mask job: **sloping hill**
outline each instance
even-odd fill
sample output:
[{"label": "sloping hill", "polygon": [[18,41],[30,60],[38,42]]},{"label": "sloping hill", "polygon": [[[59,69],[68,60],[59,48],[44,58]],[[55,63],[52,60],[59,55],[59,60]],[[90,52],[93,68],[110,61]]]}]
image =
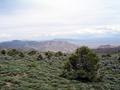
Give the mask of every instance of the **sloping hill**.
[{"label": "sloping hill", "polygon": [[15,40],[8,42],[4,42],[0,43],[0,48],[8,48],[6,49],[10,48],[15,49],[19,49],[28,50],[33,49],[41,51],[59,51],[66,52],[70,52],[76,49],[78,46],[73,44],[66,41],[58,41],[54,40],[48,41],[43,41],[39,42],[35,41],[26,41]]},{"label": "sloping hill", "polygon": [[[101,57],[99,64],[99,74],[101,77],[102,81],[94,82],[84,82],[75,80],[71,80],[66,78],[61,77],[61,75],[63,71],[63,64],[66,59],[68,57],[59,57],[46,60],[47,59],[39,60],[34,59],[34,57],[30,55],[31,56],[26,55],[25,57],[20,59],[15,59],[17,58],[13,56],[11,59],[7,60],[4,58],[0,60],[0,90],[120,90],[120,64],[119,62],[114,55],[108,58],[108,57],[103,58]],[[36,54],[35,58],[37,56]],[[29,57],[30,59],[27,58]]]},{"label": "sloping hill", "polygon": [[116,46],[108,45],[102,45],[100,46],[96,49],[95,50],[96,52],[101,53],[115,53],[120,52],[120,46]]}]

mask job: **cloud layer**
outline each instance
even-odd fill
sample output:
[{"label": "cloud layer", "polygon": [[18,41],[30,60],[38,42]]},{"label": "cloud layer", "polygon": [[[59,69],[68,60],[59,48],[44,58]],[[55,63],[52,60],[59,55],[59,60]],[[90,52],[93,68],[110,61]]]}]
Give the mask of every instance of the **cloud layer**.
[{"label": "cloud layer", "polygon": [[116,2],[112,0],[1,0],[0,3],[0,39],[1,41],[6,40],[19,39],[40,40],[44,39],[63,38],[78,38],[78,39],[82,38],[86,38],[86,36],[90,36],[96,38],[109,37],[117,35],[117,38],[120,31],[120,10],[119,12],[120,7],[120,5],[119,7],[120,1],[116,0]]}]

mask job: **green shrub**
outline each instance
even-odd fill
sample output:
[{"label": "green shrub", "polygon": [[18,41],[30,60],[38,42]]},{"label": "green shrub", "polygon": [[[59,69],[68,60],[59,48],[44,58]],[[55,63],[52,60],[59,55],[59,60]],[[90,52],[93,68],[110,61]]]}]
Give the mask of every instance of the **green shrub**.
[{"label": "green shrub", "polygon": [[55,56],[58,57],[63,56],[63,53],[60,51],[59,51],[55,53]]},{"label": "green shrub", "polygon": [[98,56],[89,49],[90,48],[84,47],[80,47],[82,48],[78,48],[75,53],[71,54],[69,58],[68,57],[68,61],[64,64],[64,70],[62,76],[66,77],[66,78],[79,80],[88,81],[92,81],[96,79],[97,72],[98,68],[98,60],[99,62]]},{"label": "green shrub", "polygon": [[20,52],[19,55],[20,57],[24,58],[25,56],[23,52]]},{"label": "green shrub", "polygon": [[6,53],[6,50],[1,50],[1,54],[4,55],[6,55],[7,51]]},{"label": "green shrub", "polygon": [[43,60],[43,56],[40,54],[37,58],[37,60]]},{"label": "green shrub", "polygon": [[102,55],[102,58],[111,57],[111,55],[109,54],[106,54]]},{"label": "green shrub", "polygon": [[105,55],[108,57],[111,57],[111,55],[109,54]]},{"label": "green shrub", "polygon": [[46,53],[45,51],[45,56],[49,59],[53,56],[53,52],[47,51]]},{"label": "green shrub", "polygon": [[35,50],[28,52],[28,55],[34,55],[38,52],[37,51],[33,51]]}]

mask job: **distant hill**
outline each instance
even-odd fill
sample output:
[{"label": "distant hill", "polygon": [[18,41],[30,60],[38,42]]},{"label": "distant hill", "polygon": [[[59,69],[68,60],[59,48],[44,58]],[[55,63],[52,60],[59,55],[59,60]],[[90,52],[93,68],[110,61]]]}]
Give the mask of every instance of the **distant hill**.
[{"label": "distant hill", "polygon": [[102,45],[97,48],[101,49],[104,48],[102,49],[109,48],[115,48],[117,46],[109,45]]},{"label": "distant hill", "polygon": [[[103,45],[104,46],[104,45],[109,45],[109,44],[112,44],[116,46],[120,45],[120,41],[116,38],[115,41],[113,37],[110,38],[91,38],[90,36],[89,38],[79,38],[79,39],[65,39],[63,38],[63,39],[55,39],[60,41],[66,41],[78,45],[78,46],[88,46],[89,48],[98,48],[100,45]],[[86,36],[86,37],[88,37]],[[103,45],[103,44],[105,44]]]},{"label": "distant hill", "polygon": [[56,51],[54,52],[58,51],[67,52],[71,52],[77,48],[78,46],[73,44],[66,41],[56,41],[58,40],[44,41],[39,42],[35,41],[27,41],[13,40],[14,41],[4,42],[0,43],[0,48],[5,48],[9,49],[10,48],[15,49],[30,50],[32,49],[42,51]]},{"label": "distant hill", "polygon": [[113,53],[120,52],[120,46],[107,45],[102,45],[100,46],[96,49],[95,50],[96,52],[101,53]]}]

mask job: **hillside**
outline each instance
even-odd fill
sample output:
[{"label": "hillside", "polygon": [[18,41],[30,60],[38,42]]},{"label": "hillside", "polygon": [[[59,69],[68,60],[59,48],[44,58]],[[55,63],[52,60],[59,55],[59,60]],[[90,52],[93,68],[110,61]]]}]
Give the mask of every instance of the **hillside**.
[{"label": "hillside", "polygon": [[96,52],[101,53],[116,53],[120,52],[120,46],[116,46],[108,45],[102,45],[100,46],[96,49],[95,50]]},{"label": "hillside", "polygon": [[71,52],[75,50],[78,46],[73,44],[66,41],[55,41],[57,40],[45,41],[38,42],[36,41],[26,41],[15,40],[8,42],[4,42],[0,43],[0,48],[8,48],[6,49],[12,48],[17,49],[28,50],[35,49],[33,50],[44,51],[42,52],[47,51],[56,51],[54,52],[58,51],[67,52]]},{"label": "hillside", "polygon": [[60,76],[63,70],[63,64],[68,57],[63,55],[59,56],[60,57],[52,56],[49,60],[46,56],[44,59],[37,60],[36,57],[38,57],[39,54],[43,55],[45,53],[39,53],[32,55],[28,55],[28,52],[21,52],[25,54],[24,58],[23,56],[21,57],[17,55],[10,56],[2,54],[0,54],[0,90],[119,90],[120,88],[120,63],[117,58],[118,58],[118,55],[113,55],[110,57],[104,57],[104,58],[100,56],[99,69],[99,74],[102,78],[102,80],[98,82],[84,82],[76,80],[71,80]]}]

